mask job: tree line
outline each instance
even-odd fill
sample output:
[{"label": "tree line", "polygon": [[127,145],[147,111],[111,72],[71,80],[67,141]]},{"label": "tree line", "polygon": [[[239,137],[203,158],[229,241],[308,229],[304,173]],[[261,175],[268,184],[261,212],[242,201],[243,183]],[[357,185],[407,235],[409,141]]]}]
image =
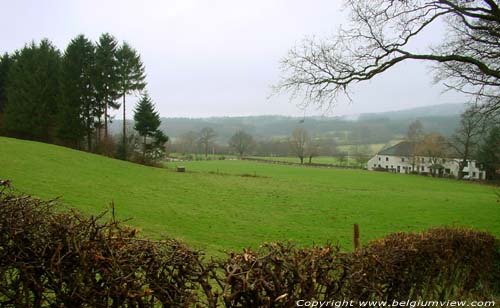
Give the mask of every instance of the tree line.
[{"label": "tree line", "polygon": [[353,162],[359,167],[363,166],[373,153],[371,151],[368,145],[359,143],[360,144],[350,145],[348,150],[342,151],[334,138],[324,137],[313,135],[303,126],[297,126],[291,132],[289,136],[271,139],[262,139],[256,138],[249,133],[242,129],[238,129],[229,139],[226,145],[217,141],[217,134],[214,128],[210,127],[205,127],[198,131],[189,131],[181,134],[168,145],[168,151],[176,153],[187,159],[196,159],[198,154],[203,155],[204,159],[208,159],[210,154],[229,155],[237,155],[238,157],[249,156],[276,157],[292,156],[297,158],[300,163],[313,163],[313,158],[320,156],[328,156],[337,158],[340,165],[347,165],[348,160]]},{"label": "tree line", "polygon": [[[146,162],[148,154],[157,151],[169,138],[159,130],[160,117],[154,110],[154,106],[145,89],[146,85],[145,67],[138,52],[126,42],[119,43],[115,37],[108,33],[103,33],[95,43],[83,35],[79,35],[72,39],[62,53],[47,39],[30,43],[10,54],[6,53],[0,58],[0,132],[8,136],[58,144],[78,149],[117,157],[123,159],[131,159],[133,153],[137,150],[142,153],[141,157],[142,162]],[[138,145],[134,133],[127,129],[126,112],[126,97],[133,94],[143,94],[135,111],[135,130],[142,139],[142,144]],[[115,142],[109,132],[109,124],[112,120],[110,112],[121,108],[123,112],[123,125],[121,137]]]}]

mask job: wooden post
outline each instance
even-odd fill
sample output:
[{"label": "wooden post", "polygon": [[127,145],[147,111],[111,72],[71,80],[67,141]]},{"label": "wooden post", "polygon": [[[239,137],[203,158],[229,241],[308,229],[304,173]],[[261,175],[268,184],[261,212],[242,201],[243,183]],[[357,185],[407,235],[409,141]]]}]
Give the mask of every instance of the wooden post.
[{"label": "wooden post", "polygon": [[353,227],[353,237],[354,247],[354,251],[357,251],[359,248],[359,226],[358,224],[354,224]]}]

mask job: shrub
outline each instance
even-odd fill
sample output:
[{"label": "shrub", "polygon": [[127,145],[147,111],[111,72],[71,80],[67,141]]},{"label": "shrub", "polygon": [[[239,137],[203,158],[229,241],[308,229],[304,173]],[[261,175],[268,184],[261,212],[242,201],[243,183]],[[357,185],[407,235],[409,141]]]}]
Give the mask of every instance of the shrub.
[{"label": "shrub", "polygon": [[200,269],[202,255],[177,241],[169,239],[157,242],[137,238],[135,229],[123,225],[112,219],[101,223],[104,214],[94,217],[85,217],[74,211],[60,212],[54,210],[57,201],[43,201],[27,196],[19,196],[1,191],[0,200],[0,306],[5,307],[153,307],[158,304],[168,307],[187,307],[197,301],[197,283],[203,273]]},{"label": "shrub", "polygon": [[357,281],[351,287],[351,295],[356,298],[389,300],[398,299],[433,299],[466,298],[471,295],[478,296],[499,292],[500,270],[500,248],[499,241],[493,236],[487,233],[465,229],[435,228],[422,233],[396,233],[371,243],[358,252],[353,254],[349,266],[353,274],[353,281]]},{"label": "shrub", "polygon": [[342,287],[347,282],[347,272],[344,266],[344,255],[340,253],[338,247],[327,245],[323,247],[302,248],[298,249],[289,243],[266,243],[257,250],[245,249],[242,253],[229,255],[227,259],[219,262],[217,267],[224,270],[213,277],[222,288],[222,301],[225,307],[295,307],[296,301],[300,299],[316,299],[341,298],[346,289]]}]

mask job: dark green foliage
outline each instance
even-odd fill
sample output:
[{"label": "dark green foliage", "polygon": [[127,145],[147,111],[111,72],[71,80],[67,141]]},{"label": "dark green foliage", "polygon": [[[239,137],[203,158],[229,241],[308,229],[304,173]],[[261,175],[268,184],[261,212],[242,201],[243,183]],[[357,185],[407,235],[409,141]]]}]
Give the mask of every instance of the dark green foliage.
[{"label": "dark green foliage", "polygon": [[[168,141],[168,137],[158,129],[161,123],[159,114],[155,111],[155,107],[148,94],[144,93],[134,111],[134,118],[135,124],[134,128],[143,139],[142,152],[142,163],[148,163],[148,158],[155,160],[161,157],[163,152],[164,144]],[[148,144],[148,137],[150,141]],[[149,157],[145,156],[148,154]]]},{"label": "dark green foliage", "polygon": [[8,103],[5,109],[5,128],[7,132],[15,136],[24,138],[44,141],[48,142],[53,140],[59,90],[60,54],[50,41],[44,39],[38,44],[33,42],[20,50],[13,55],[14,61],[10,67],[9,71],[7,87],[7,97]]},{"label": "dark green foliage", "polygon": [[115,109],[119,108],[119,104],[116,103],[116,99],[120,96],[119,89],[118,61],[116,57],[117,47],[118,43],[114,37],[108,33],[105,33],[101,35],[97,44],[96,51],[95,79],[94,81],[98,106],[97,110],[98,126],[99,130],[103,124],[104,130],[104,137],[108,138],[108,122],[109,118],[108,109],[111,108]]},{"label": "dark green foliage", "polygon": [[[6,105],[7,99],[7,94],[6,87],[7,89],[8,72],[13,60],[6,52],[4,55],[0,57],[0,114],[4,112],[3,111]],[[1,121],[0,123],[0,128],[1,126]]]},{"label": "dark green foliage", "polygon": [[131,47],[128,43],[124,42],[116,51],[116,57],[118,66],[117,70],[118,78],[118,87],[121,95],[128,95],[136,91],[140,91],[144,89],[146,85],[145,78],[145,67],[137,51]]},{"label": "dark green foliage", "polygon": [[226,258],[215,260],[204,260],[201,252],[193,250],[176,240],[151,241],[137,237],[137,231],[116,221],[113,216],[107,222],[103,215],[88,218],[74,211],[56,210],[57,201],[44,201],[10,192],[8,181],[0,181],[0,307],[211,307],[296,307],[297,300],[379,300],[434,300],[489,299],[500,294],[500,242],[488,233],[463,229],[437,228],[421,233],[397,233],[373,242],[353,253],[342,252],[333,245],[298,248],[288,243],[265,243],[258,250],[246,249],[239,253],[229,253]]},{"label": "dark green foliage", "polygon": [[152,137],[155,132],[160,126],[160,118],[158,113],[154,109],[154,105],[151,99],[146,92],[141,98],[139,102],[134,111],[135,130],[143,137]]},{"label": "dark green foliage", "polygon": [[499,179],[500,177],[500,126],[497,125],[492,127],[489,131],[480,148],[478,154],[478,158],[479,162],[483,164],[486,175],[488,179]]},{"label": "dark green foliage", "polygon": [[[119,108],[118,98],[123,97],[123,111],[125,120],[125,96],[145,88],[145,69],[138,53],[126,43],[119,47],[115,37],[105,32],[100,37],[96,46],[83,35],[76,36],[67,47],[62,58],[59,52],[48,40],[42,40],[39,45],[33,42],[11,55],[6,54],[0,57],[0,128],[4,134],[22,138],[61,144],[76,148],[100,152],[111,155],[115,146],[113,139],[108,134],[109,110]],[[123,121],[123,136],[118,156],[126,159],[127,148],[126,127]]]},{"label": "dark green foliage", "polygon": [[128,43],[124,42],[118,49],[116,53],[116,57],[118,62],[119,92],[122,97],[123,121],[122,138],[121,142],[122,142],[121,150],[119,154],[119,158],[126,159],[127,157],[127,142],[126,119],[126,96],[136,91],[143,90],[146,85],[145,78],[145,69],[139,55],[136,50],[131,47]]},{"label": "dark green foliage", "polygon": [[84,35],[79,35],[69,43],[62,60],[61,77],[61,89],[60,103],[58,113],[58,137],[62,139],[64,143],[73,147],[80,147],[80,143],[86,135],[87,139],[87,149],[91,150],[91,137],[94,126],[95,102],[95,92],[92,83],[95,47]]}]

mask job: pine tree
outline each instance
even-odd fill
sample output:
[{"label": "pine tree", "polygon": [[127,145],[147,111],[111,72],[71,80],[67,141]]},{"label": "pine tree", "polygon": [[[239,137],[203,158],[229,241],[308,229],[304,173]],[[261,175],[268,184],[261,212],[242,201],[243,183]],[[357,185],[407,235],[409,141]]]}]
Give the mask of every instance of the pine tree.
[{"label": "pine tree", "polygon": [[87,150],[91,150],[92,133],[94,124],[95,96],[94,89],[91,82],[95,49],[91,41],[87,39],[84,35],[79,35],[69,43],[62,60],[61,73],[61,91],[59,108],[58,113],[58,137],[74,147],[80,147],[80,143],[86,135],[87,138]]},{"label": "pine tree", "polygon": [[0,56],[0,130],[3,126],[3,113],[5,109],[5,107],[7,103],[7,91],[6,93],[7,84],[8,72],[13,60],[6,52],[1,58]]},{"label": "pine tree", "polygon": [[121,153],[118,153],[122,159],[126,159],[127,153],[126,113],[126,96],[132,94],[133,92],[143,90],[146,85],[145,78],[145,69],[139,55],[136,50],[131,47],[128,43],[124,42],[117,51],[116,55],[118,63],[118,83],[119,92],[122,97],[123,121],[123,138],[121,146]]},{"label": "pine tree", "polygon": [[[102,117],[104,122],[104,137],[107,142],[108,134],[108,121],[109,117],[108,110],[110,108],[116,109],[120,107],[115,101],[119,96],[118,81],[119,83],[118,72],[118,64],[116,56],[117,46],[117,41],[113,36],[107,33],[105,33],[100,36],[96,49],[96,62],[94,79],[97,101],[99,106],[97,110],[98,124],[98,129],[100,130],[102,123]],[[100,138],[100,134],[98,134],[98,138]]]},{"label": "pine tree", "polygon": [[[142,158],[143,162],[146,162],[147,142],[147,138],[158,137],[158,129],[161,123],[159,114],[154,110],[154,105],[147,93],[144,93],[141,99],[136,107],[134,111],[134,118],[135,124],[134,128],[143,139],[143,149]],[[153,143],[157,141],[155,140]]]},{"label": "pine tree", "polygon": [[48,142],[52,140],[53,136],[53,131],[56,126],[56,119],[57,103],[59,91],[60,53],[52,44],[51,42],[45,39],[38,45],[33,42],[14,54],[14,61],[10,67],[7,85],[7,99],[8,103],[5,109],[5,128],[9,133],[22,138],[34,139]]}]

